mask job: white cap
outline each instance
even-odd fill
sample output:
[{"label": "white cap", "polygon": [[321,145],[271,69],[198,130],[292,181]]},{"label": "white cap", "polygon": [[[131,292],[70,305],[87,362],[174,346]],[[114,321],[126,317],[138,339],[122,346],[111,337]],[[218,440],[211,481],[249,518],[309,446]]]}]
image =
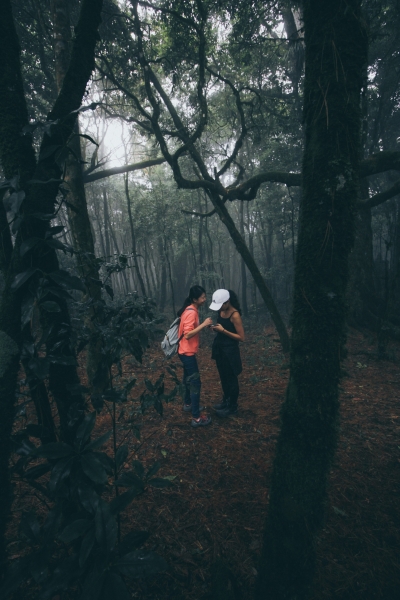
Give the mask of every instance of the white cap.
[{"label": "white cap", "polygon": [[210,304],[209,309],[217,311],[221,308],[222,304],[229,300],[230,296],[229,291],[225,289],[218,289],[213,293],[211,306]]}]

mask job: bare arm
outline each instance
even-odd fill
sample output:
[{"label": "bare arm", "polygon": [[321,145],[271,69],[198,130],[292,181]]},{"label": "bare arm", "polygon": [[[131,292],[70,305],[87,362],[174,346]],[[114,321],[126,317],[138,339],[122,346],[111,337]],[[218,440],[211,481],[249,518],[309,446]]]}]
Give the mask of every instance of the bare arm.
[{"label": "bare arm", "polygon": [[194,329],[184,334],[184,338],[188,340],[198,333],[204,328],[213,324],[212,319],[208,317],[198,326]]},{"label": "bare arm", "polygon": [[245,336],[241,317],[238,311],[232,314],[231,320],[235,327],[237,333],[233,333],[228,331],[220,324],[216,325],[212,330],[222,333],[228,337],[240,341],[245,341]]}]

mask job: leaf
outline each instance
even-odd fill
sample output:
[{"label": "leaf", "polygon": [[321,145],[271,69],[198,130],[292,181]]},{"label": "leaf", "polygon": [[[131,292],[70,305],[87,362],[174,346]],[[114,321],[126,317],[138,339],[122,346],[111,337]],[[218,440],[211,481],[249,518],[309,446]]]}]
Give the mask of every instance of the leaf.
[{"label": "leaf", "polygon": [[161,453],[165,458],[168,456],[168,452],[164,449],[163,450],[162,448]]},{"label": "leaf", "polygon": [[111,286],[105,283],[104,288],[112,300],[113,300],[114,296],[114,292]]},{"label": "leaf", "polygon": [[45,301],[39,305],[41,309],[45,310],[47,312],[56,313],[61,311],[59,304],[53,301]]},{"label": "leaf", "polygon": [[115,483],[116,486],[123,487],[131,487],[141,491],[144,489],[144,485],[142,481],[136,474],[131,471],[125,471]]},{"label": "leaf", "polygon": [[85,474],[95,483],[103,484],[107,482],[108,476],[103,466],[98,459],[93,453],[89,453],[81,455],[81,460],[82,468]]},{"label": "leaf", "polygon": [[39,157],[39,161],[45,160],[46,159],[53,155],[60,147],[61,149],[61,145],[52,145],[48,146],[42,150],[41,151]]},{"label": "leaf", "polygon": [[124,463],[129,453],[128,445],[124,445],[119,447],[116,453],[115,458],[116,466],[118,470]]},{"label": "leaf", "polygon": [[79,427],[76,433],[76,440],[80,449],[89,438],[92,431],[95,425],[96,419],[96,412],[92,412],[87,414],[82,422]]},{"label": "leaf", "polygon": [[44,237],[48,238],[49,236],[53,236],[64,231],[65,227],[66,226],[60,225],[56,226],[54,226],[49,229],[46,233],[46,236]]},{"label": "leaf", "polygon": [[21,190],[17,192],[14,192],[9,196],[3,199],[4,208],[8,212],[18,213],[19,210],[25,197],[25,192]]},{"label": "leaf", "polygon": [[56,491],[64,479],[69,476],[74,461],[74,457],[67,457],[62,459],[53,467],[49,483],[49,490],[52,492]]},{"label": "leaf", "polygon": [[141,461],[137,460],[133,460],[132,463],[132,465],[135,470],[137,474],[140,478],[143,478],[145,470],[143,465]]},{"label": "leaf", "polygon": [[31,555],[30,560],[29,568],[31,573],[34,580],[37,584],[42,583],[47,577],[48,573],[48,569],[50,561],[50,547],[46,546],[41,548],[36,552]]},{"label": "leaf", "polygon": [[79,563],[80,567],[83,567],[89,557],[94,545],[95,541],[95,529],[91,528],[86,534],[82,541],[79,557]]},{"label": "leaf", "polygon": [[163,478],[153,478],[149,480],[148,479],[148,483],[153,487],[158,488],[165,488],[169,487],[173,484],[172,483],[169,479]]},{"label": "leaf", "polygon": [[7,599],[24,581],[29,575],[29,570],[27,569],[28,563],[28,556],[23,558],[12,562],[8,570],[7,575],[3,583],[0,587],[0,598]]},{"label": "leaf", "polygon": [[153,465],[148,471],[146,476],[147,478],[151,477],[157,473],[161,466],[161,465],[157,460]]},{"label": "leaf", "polygon": [[115,497],[110,504],[110,510],[112,514],[117,514],[121,512],[131,503],[134,498],[140,494],[142,490],[138,490],[132,488],[120,495]]},{"label": "leaf", "polygon": [[346,517],[348,516],[346,512],[342,510],[335,506],[332,506],[333,509],[336,514],[341,516]]},{"label": "leaf", "polygon": [[53,459],[58,459],[66,457],[71,456],[74,452],[73,448],[69,445],[63,442],[56,442],[43,445],[35,449],[34,455],[42,458]]},{"label": "leaf", "polygon": [[95,566],[95,570],[91,571],[85,580],[80,598],[80,600],[98,600],[102,591],[104,582],[106,575],[104,571],[100,572],[97,566]]},{"label": "leaf", "polygon": [[58,537],[61,541],[67,544],[76,539],[82,536],[86,533],[92,522],[87,519],[77,519],[77,520],[66,526],[62,532]]},{"label": "leaf", "polygon": [[98,147],[99,147],[99,144],[90,136],[86,134],[78,134],[79,136],[88,140],[93,144]]},{"label": "leaf", "polygon": [[158,555],[152,552],[134,551],[123,556],[115,565],[115,568],[121,575],[132,578],[144,577],[150,575],[156,574],[168,570],[168,565],[164,559]]},{"label": "leaf", "polygon": [[39,439],[45,436],[49,433],[48,429],[42,425],[32,424],[28,424],[25,430],[30,437],[38,438]]},{"label": "leaf", "polygon": [[73,356],[56,356],[48,355],[47,358],[50,363],[55,364],[66,366],[75,366],[77,363],[76,358]]},{"label": "leaf", "polygon": [[93,450],[99,448],[105,444],[109,439],[111,437],[112,431],[109,431],[98,438],[89,443],[85,448],[85,451],[90,449]]},{"label": "leaf", "polygon": [[131,595],[126,585],[123,580],[118,574],[112,572],[108,572],[106,577],[101,597],[101,600],[109,600],[113,598],[120,600],[131,600]]},{"label": "leaf", "polygon": [[112,515],[110,508],[104,501],[100,500],[98,508],[95,517],[95,534],[97,543],[101,546],[105,546],[108,551],[112,550],[115,544],[117,537],[117,524],[114,515]]},{"label": "leaf", "polygon": [[44,380],[48,376],[49,372],[49,361],[47,357],[34,357],[29,360],[28,364],[28,368],[33,374],[37,379]]},{"label": "leaf", "polygon": [[78,487],[78,493],[80,502],[84,509],[93,514],[96,512],[100,501],[100,498],[94,489],[89,485],[85,482],[81,482]]},{"label": "leaf", "polygon": [[33,480],[37,479],[46,473],[51,470],[51,465],[47,463],[43,463],[43,464],[31,468],[24,472],[24,478],[28,480]]},{"label": "leaf", "polygon": [[119,547],[120,554],[123,555],[127,553],[139,548],[146,542],[150,535],[151,534],[147,531],[134,530],[125,535],[120,544]]},{"label": "leaf", "polygon": [[38,520],[33,512],[22,513],[20,524],[20,531],[34,544],[38,543],[40,534],[40,526]]},{"label": "leaf", "polygon": [[126,393],[129,393],[135,385],[137,381],[137,379],[135,378],[133,379],[125,385],[125,389]]},{"label": "leaf", "polygon": [[10,288],[14,290],[14,291],[18,289],[28,281],[38,270],[39,269],[34,268],[30,268],[25,271],[16,275]]},{"label": "leaf", "polygon": [[36,237],[32,237],[22,243],[20,247],[20,256],[23,257],[27,252],[33,248],[39,243],[42,241],[41,239]]},{"label": "leaf", "polygon": [[151,392],[154,393],[156,390],[155,386],[154,386],[150,380],[146,378],[144,381],[145,384],[147,389]]},{"label": "leaf", "polygon": [[84,292],[87,290],[79,277],[70,275],[67,271],[59,270],[53,272],[49,274],[49,277],[62,288],[66,290],[76,290]]},{"label": "leaf", "polygon": [[62,250],[65,255],[68,251],[72,257],[74,251],[73,247],[68,244],[66,244],[57,239],[50,238],[45,241],[46,245],[55,249]]}]

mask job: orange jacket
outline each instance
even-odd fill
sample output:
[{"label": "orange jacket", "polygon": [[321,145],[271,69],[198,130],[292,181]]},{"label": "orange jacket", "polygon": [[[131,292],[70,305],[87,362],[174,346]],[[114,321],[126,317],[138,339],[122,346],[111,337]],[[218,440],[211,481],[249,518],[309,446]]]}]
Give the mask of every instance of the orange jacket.
[{"label": "orange jacket", "polygon": [[[192,305],[186,308],[181,317],[178,336],[180,337],[196,328],[199,324],[199,317],[197,308]],[[199,346],[199,335],[198,333],[188,340],[183,336],[179,343],[178,354],[193,355],[197,353]]]}]

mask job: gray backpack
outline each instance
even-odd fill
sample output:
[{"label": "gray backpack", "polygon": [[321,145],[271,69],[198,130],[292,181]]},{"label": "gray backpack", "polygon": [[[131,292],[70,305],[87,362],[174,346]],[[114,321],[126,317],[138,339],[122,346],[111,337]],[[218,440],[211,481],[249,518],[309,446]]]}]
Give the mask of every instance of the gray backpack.
[{"label": "gray backpack", "polygon": [[[167,359],[171,358],[178,352],[179,343],[183,336],[183,333],[179,338],[179,329],[181,318],[179,317],[175,319],[166,333],[164,338],[161,343],[161,347]],[[194,310],[189,308],[188,308],[185,310]]]}]

